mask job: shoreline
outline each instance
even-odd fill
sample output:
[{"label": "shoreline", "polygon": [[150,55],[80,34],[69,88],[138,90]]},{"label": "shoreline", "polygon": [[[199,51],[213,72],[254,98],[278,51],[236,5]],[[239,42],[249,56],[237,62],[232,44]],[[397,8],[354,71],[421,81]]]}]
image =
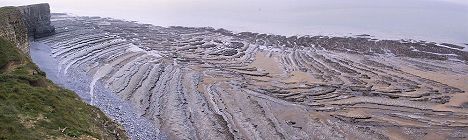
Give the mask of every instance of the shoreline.
[{"label": "shoreline", "polygon": [[157,27],[168,28],[173,27],[196,28],[202,28],[223,29],[231,32],[235,34],[240,33],[246,32],[255,33],[260,33],[270,35],[277,35],[282,36],[289,37],[320,36],[330,37],[353,38],[368,38],[374,40],[384,40],[397,41],[420,42],[427,42],[434,43],[438,45],[443,44],[450,44],[459,46],[464,48],[460,50],[468,52],[468,40],[461,40],[445,38],[437,38],[428,36],[420,35],[403,35],[403,33],[393,33],[373,31],[365,31],[353,29],[348,29],[342,28],[346,31],[341,31],[341,29],[333,29],[325,31],[321,30],[313,30],[321,28],[318,26],[313,28],[306,32],[302,31],[298,33],[278,32],[271,32],[259,29],[253,30],[237,28],[216,27],[212,26],[195,26],[173,25],[158,25],[151,22],[138,21],[120,18],[111,17],[103,16],[81,15],[72,13],[62,13],[59,12],[50,14],[55,15],[67,17],[92,17],[110,19],[136,23],[146,25],[151,25]]},{"label": "shoreline", "polygon": [[[165,136],[161,135],[159,131],[151,120],[141,116],[142,113],[137,111],[137,109],[130,103],[121,99],[104,88],[101,82],[97,82],[95,88],[96,97],[92,105],[102,110],[105,114],[124,127],[130,138],[135,139],[166,139]],[[91,97],[89,94],[89,86],[84,83],[90,83],[90,78],[85,74],[78,71],[70,70],[71,75],[63,75],[59,69],[57,60],[51,56],[51,46],[38,42],[31,42],[30,54],[33,62],[37,64],[40,69],[46,73],[48,79],[52,81],[56,84],[64,88],[74,91],[82,100],[90,105]]]},{"label": "shoreline", "polygon": [[[434,45],[438,47],[450,49],[458,51],[468,52],[468,40],[466,41],[467,43],[452,41],[442,41],[435,39],[420,39],[408,37],[388,36],[382,35],[382,36],[370,33],[347,33],[339,34],[341,33],[315,34],[303,34],[289,35],[260,32],[248,31],[241,31],[231,30],[223,28],[206,27],[186,26],[162,26],[156,25],[149,23],[144,23],[137,21],[128,20],[109,17],[91,16],[83,16],[75,15],[68,13],[52,13],[53,17],[52,22],[71,19],[76,18],[86,18],[105,19],[114,22],[123,22],[141,25],[146,26],[157,29],[164,28],[183,28],[199,30],[212,30],[219,31],[221,34],[226,33],[236,35],[241,35],[245,34],[250,35],[254,35],[271,36],[276,36],[282,38],[320,38],[327,38],[334,39],[332,38],[347,39],[364,39],[372,42],[387,41],[408,44],[430,45]],[[108,26],[112,24],[106,21],[104,24],[109,24],[103,26]],[[441,54],[433,53],[439,55],[453,55],[451,54]],[[414,51],[419,51],[418,49]],[[432,47],[434,46],[427,46]]]},{"label": "shoreline", "polygon": [[[51,50],[41,54],[52,54],[60,63],[59,70],[49,70],[57,73],[68,72],[63,78],[68,78],[70,82],[64,86],[69,86],[89,102],[92,95],[88,92],[90,87],[95,87],[93,104],[108,109],[110,115],[121,115],[121,111],[127,108],[119,103],[109,104],[99,102],[121,98],[144,112],[144,116],[154,122],[154,127],[159,129],[172,139],[194,139],[200,136],[210,139],[245,138],[263,137],[267,139],[311,138],[315,136],[334,138],[353,137],[368,138],[391,137],[387,131],[392,127],[378,127],[366,122],[377,122],[378,126],[400,125],[406,129],[417,129],[429,133],[435,129],[442,131],[446,137],[463,137],[451,134],[458,130],[452,126],[463,126],[465,121],[457,119],[464,111],[445,112],[441,113],[433,109],[450,101],[453,94],[465,92],[452,86],[406,72],[396,64],[384,63],[390,60],[400,60],[405,62],[404,67],[411,65],[424,71],[448,71],[456,73],[452,64],[459,64],[464,71],[468,57],[467,53],[447,46],[439,46],[426,42],[406,42],[382,40],[376,41],[363,38],[316,37],[289,37],[246,32],[236,33],[225,30],[208,28],[172,27],[166,28],[132,22],[94,17],[63,17],[55,15],[52,20],[58,31],[56,35],[39,41],[48,44],[54,44]],[[361,125],[373,131],[371,134],[356,127]],[[412,120],[417,112],[431,115],[416,115],[423,120]],[[314,133],[318,130],[327,130],[312,136],[303,134]],[[434,124],[438,124],[436,128],[424,129]],[[335,136],[336,130],[344,132]],[[270,66],[280,68],[273,71]],[[309,113],[313,115],[295,115]],[[340,128],[336,128],[334,124],[339,124]],[[138,111],[135,116],[142,116]],[[121,120],[126,120],[125,113]],[[408,133],[395,132],[402,135]],[[35,47],[40,49],[49,47]]]}]

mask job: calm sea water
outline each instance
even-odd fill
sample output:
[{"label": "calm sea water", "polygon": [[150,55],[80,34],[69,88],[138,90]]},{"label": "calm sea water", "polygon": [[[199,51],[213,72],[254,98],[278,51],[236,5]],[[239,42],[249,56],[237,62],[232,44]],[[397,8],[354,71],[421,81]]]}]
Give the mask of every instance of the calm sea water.
[{"label": "calm sea water", "polygon": [[362,34],[371,34],[378,38],[399,39],[411,39],[457,43],[468,43],[468,0],[59,0],[0,0],[0,6],[13,5],[22,5],[43,2],[50,3],[53,12],[60,12],[71,13],[75,15],[110,17],[119,19],[132,20],[162,26],[171,26],[175,25],[195,27],[208,27],[223,28],[238,32],[243,31],[248,31],[288,35],[329,35],[344,36]]}]

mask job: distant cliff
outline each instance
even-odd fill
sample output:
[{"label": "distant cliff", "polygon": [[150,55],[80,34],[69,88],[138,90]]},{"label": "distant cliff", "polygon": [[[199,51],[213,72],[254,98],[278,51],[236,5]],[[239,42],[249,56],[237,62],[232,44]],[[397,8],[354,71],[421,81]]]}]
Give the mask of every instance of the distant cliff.
[{"label": "distant cliff", "polygon": [[55,28],[50,24],[50,8],[48,4],[36,4],[32,5],[17,7],[5,7],[1,9],[0,16],[1,17],[0,22],[0,38],[4,38],[8,41],[13,42],[23,53],[28,54],[29,52],[29,40],[32,39],[43,37],[51,35],[55,32]]},{"label": "distant cliff", "polygon": [[31,5],[18,7],[19,11],[23,14],[23,19],[28,29],[28,35],[34,38],[38,38],[52,35],[54,33],[55,29],[51,24],[50,19],[51,15],[50,14],[50,8],[48,4],[34,4],[36,5]]}]

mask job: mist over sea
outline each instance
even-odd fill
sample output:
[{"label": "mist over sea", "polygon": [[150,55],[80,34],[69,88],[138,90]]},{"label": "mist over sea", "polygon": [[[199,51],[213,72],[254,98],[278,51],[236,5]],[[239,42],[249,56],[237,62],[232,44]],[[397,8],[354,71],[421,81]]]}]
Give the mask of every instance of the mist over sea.
[{"label": "mist over sea", "polygon": [[329,35],[344,36],[364,34],[374,35],[378,38],[399,39],[412,39],[455,43],[459,44],[468,43],[468,2],[464,0],[254,0],[152,0],[20,0],[1,0],[0,6],[15,5],[24,5],[43,2],[50,3],[52,12],[69,13],[81,16],[93,16],[110,17],[120,19],[130,20],[162,26],[175,26],[206,27],[223,28],[238,32],[247,31],[287,35]]}]

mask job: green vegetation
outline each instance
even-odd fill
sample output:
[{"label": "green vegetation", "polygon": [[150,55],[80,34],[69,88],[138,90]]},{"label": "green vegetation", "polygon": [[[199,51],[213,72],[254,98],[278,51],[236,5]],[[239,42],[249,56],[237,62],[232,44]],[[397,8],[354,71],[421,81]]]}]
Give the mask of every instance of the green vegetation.
[{"label": "green vegetation", "polygon": [[103,139],[126,139],[125,134],[121,127],[115,124],[98,109],[87,104],[81,101],[77,95],[70,91],[60,88],[45,78],[45,74],[37,68],[26,55],[22,54],[15,46],[7,41],[0,39],[0,139],[79,139],[90,139],[94,138]]},{"label": "green vegetation", "polygon": [[0,68],[6,67],[6,65],[10,62],[17,62],[21,61],[21,58],[19,54],[15,52],[18,51],[10,48],[9,47],[13,46],[10,44],[8,44],[8,42],[4,40],[0,40],[1,47],[0,48]]}]

